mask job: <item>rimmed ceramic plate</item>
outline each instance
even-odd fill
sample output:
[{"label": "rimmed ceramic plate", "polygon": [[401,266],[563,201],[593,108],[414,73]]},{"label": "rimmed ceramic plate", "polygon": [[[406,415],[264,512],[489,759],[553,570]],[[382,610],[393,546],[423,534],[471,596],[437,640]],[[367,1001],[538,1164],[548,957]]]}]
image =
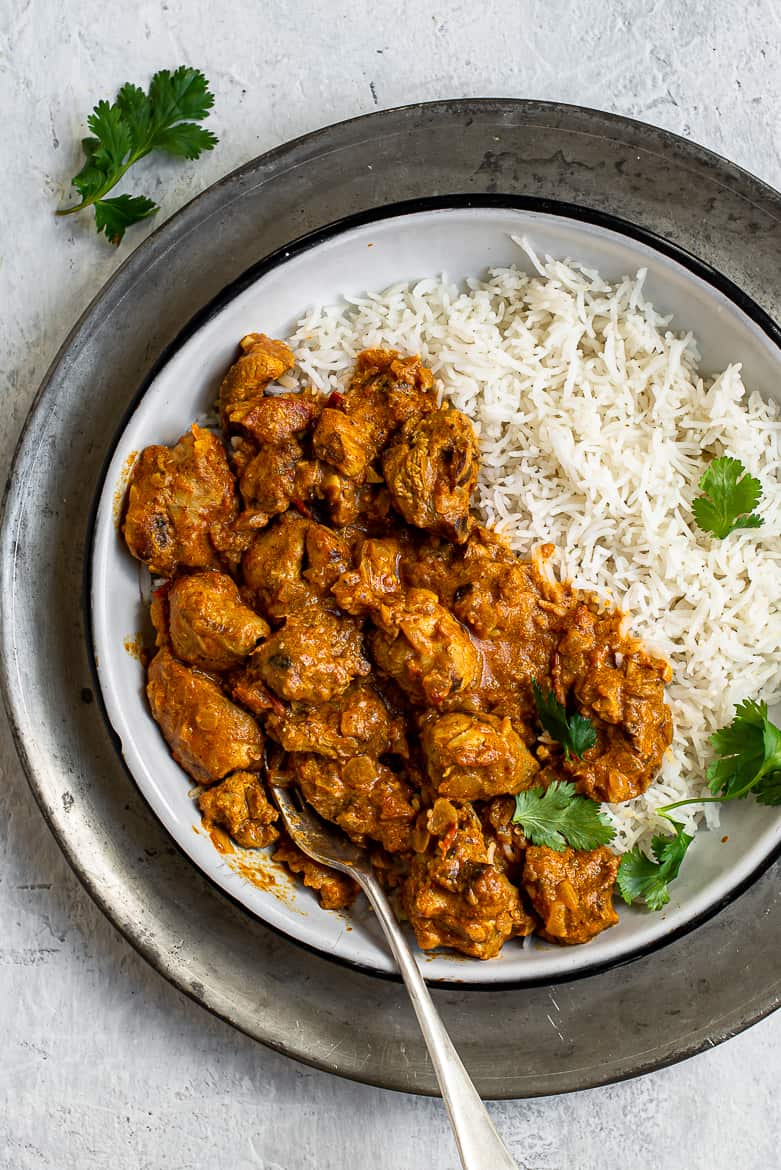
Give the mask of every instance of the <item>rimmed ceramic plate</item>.
[{"label": "rimmed ceramic plate", "polygon": [[[3,693],[21,763],[58,843],[93,899],[139,952],[175,986],[252,1037],[300,1060],[354,1079],[412,1092],[436,1093],[436,1082],[403,986],[324,957],[270,928],[204,875],[174,843],[131,777],[97,698],[88,594],[94,509],[118,435],[156,371],[226,300],[251,265],[257,275],[294,240],[350,215],[372,219],[384,204],[446,196],[517,202],[545,212],[551,200],[576,206],[594,218],[608,213],[673,242],[711,265],[777,321],[781,321],[781,195],[704,149],[651,126],[580,108],[526,101],[470,100],[405,107],[325,128],[262,156],[209,189],[138,247],[100,293],[65,341],[36,397],[20,440],[7,490],[1,536]],[[558,984],[475,990],[455,982],[434,993],[455,1043],[483,1096],[517,1097],[570,1091],[641,1073],[695,1053],[743,1029],[780,1005],[781,887],[777,862],[709,920],[634,962]]]},{"label": "rimmed ceramic plate", "polygon": [[[384,942],[362,898],[351,913],[323,911],[312,893],[254,854],[220,852],[202,831],[189,780],[173,760],[145,704],[143,669],[136,654],[127,653],[142,620],[138,569],[117,533],[117,501],[135,453],[150,443],[175,441],[192,421],[210,412],[219,380],[235,354],[237,339],[254,330],[285,338],[309,308],[443,273],[456,282],[483,275],[487,268],[512,264],[529,269],[531,262],[511,237],[526,237],[538,253],[582,263],[613,279],[647,269],[646,292],[658,311],[674,315],[674,328],[695,333],[702,353],[702,370],[714,373],[739,360],[748,388],[781,396],[781,356],[771,326],[759,309],[704,267],[652,240],[566,214],[486,205],[470,206],[443,206],[397,214],[387,210],[367,222],[338,224],[310,239],[295,243],[254,274],[180,345],[144,391],[116,445],[103,486],[95,526],[91,586],[95,651],[103,699],[129,768],[152,808],[182,849],[218,885],[269,924],[324,954],[385,974],[395,970]],[[722,830],[698,835],[681,878],[672,887],[672,902],[659,915],[623,907],[620,924],[585,946],[564,949],[535,939],[510,941],[497,958],[486,963],[445,952],[426,956],[424,971],[431,981],[518,985],[569,976],[620,961],[665,941],[726,900],[769,860],[781,841],[781,813],[747,802],[725,811]]]}]

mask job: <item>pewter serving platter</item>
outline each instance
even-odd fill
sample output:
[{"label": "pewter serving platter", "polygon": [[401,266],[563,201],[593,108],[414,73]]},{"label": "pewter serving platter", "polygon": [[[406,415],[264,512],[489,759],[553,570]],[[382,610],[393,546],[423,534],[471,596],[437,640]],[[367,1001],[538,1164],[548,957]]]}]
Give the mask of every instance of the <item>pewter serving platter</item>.
[{"label": "pewter serving platter", "polygon": [[[6,699],[24,766],[51,828],[90,892],[135,946],[178,986],[256,1038],[315,1065],[389,1087],[431,1092],[435,1084],[412,1018],[396,983],[338,963],[299,944],[375,970],[389,970],[366,915],[347,931],[307,899],[281,900],[236,875],[223,881],[211,844],[196,832],[185,779],[157,749],[140,696],[138,666],[122,646],[137,598],[117,570],[112,497],[127,453],[148,441],[175,439],[193,417],[240,334],[250,327],[283,334],[307,303],[354,291],[442,269],[458,278],[507,258],[509,229],[529,235],[540,250],[587,259],[608,273],[648,264],[656,301],[698,334],[708,365],[739,352],[747,381],[769,395],[777,384],[781,197],[721,159],[653,128],[575,108],[509,101],[469,101],[404,108],[328,128],[258,159],[202,195],[140,247],[101,293],[66,342],[36,400],[19,448],[6,503],[2,563],[7,609],[3,644]],[[512,953],[495,965],[441,958],[425,964],[428,975],[450,985],[437,995],[456,1041],[484,1096],[517,1096],[570,1090],[643,1071],[715,1043],[774,1008],[780,999],[775,967],[781,924],[777,887],[778,824],[745,821],[746,806],[729,822],[730,860],[697,855],[667,919],[628,915],[606,946]],[[216,368],[187,381],[193,398],[171,406],[170,377],[207,351]],[[93,634],[106,708],[92,671]],[[659,946],[624,966],[604,967]]]}]

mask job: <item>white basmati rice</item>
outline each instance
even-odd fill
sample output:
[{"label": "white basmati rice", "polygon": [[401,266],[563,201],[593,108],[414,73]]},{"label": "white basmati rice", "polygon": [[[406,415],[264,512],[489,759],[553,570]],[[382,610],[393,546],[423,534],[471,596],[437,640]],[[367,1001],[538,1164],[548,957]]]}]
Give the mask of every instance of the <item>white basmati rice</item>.
[{"label": "white basmati rice", "polygon": [[[781,423],[778,406],[745,391],[737,363],[708,379],[698,373],[699,356],[693,336],[674,332],[643,295],[644,270],[613,284],[574,262],[537,258],[526,241],[516,241],[526,250],[537,276],[514,267],[490,270],[485,278],[456,286],[442,275],[308,312],[290,339],[299,366],[289,385],[308,380],[325,392],[343,387],[359,349],[387,346],[418,354],[433,371],[441,396],[470,416],[480,437],[482,460],[476,505],[483,520],[501,530],[520,554],[527,555],[539,541],[556,544],[560,576],[608,597],[631,614],[632,630],[670,660],[675,674],[667,693],[675,724],[674,742],[657,780],[643,797],[612,808],[619,849],[645,843],[661,825],[653,810],[661,804],[704,794],[709,734],[732,719],[733,705],[745,697],[781,701]],[[724,452],[739,458],[763,483],[762,526],[717,541],[698,530],[689,508],[709,460]],[[681,808],[676,815],[691,832],[702,822],[718,825],[718,804]]]}]

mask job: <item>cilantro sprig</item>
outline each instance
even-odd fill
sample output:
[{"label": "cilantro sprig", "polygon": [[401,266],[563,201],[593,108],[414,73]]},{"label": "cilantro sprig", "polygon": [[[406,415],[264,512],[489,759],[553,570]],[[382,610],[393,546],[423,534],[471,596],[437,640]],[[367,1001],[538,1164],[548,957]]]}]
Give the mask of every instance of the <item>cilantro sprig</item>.
[{"label": "cilantro sprig", "polygon": [[552,689],[545,695],[534,678],[531,680],[538,717],[543,727],[553,739],[557,740],[564,748],[566,760],[572,756],[581,758],[585,752],[596,744],[596,732],[592,723],[588,718],[579,714],[568,715],[564,706],[557,699]]},{"label": "cilantro sprig", "polygon": [[747,473],[745,466],[739,459],[723,456],[713,460],[699,481],[699,487],[704,494],[693,501],[692,509],[696,522],[702,530],[722,540],[737,529],[754,529],[762,526],[764,520],[753,511],[762,497],[762,486],[759,480]]},{"label": "cilantro sprig", "polygon": [[657,836],[652,839],[651,849],[655,862],[636,847],[622,856],[617,876],[617,886],[625,902],[643,900],[651,910],[661,909],[669,900],[668,884],[677,877],[682,861],[693,838],[683,831],[683,826],[668,815],[673,810],[690,804],[721,803],[754,795],[759,803],[771,806],[781,806],[781,730],[769,720],[767,702],[747,699],[738,704],[732,723],[711,735],[710,742],[718,756],[707,768],[708,787],[714,796],[685,799],[657,808],[657,813],[669,821],[675,830],[674,837]]},{"label": "cilantro sprig", "polygon": [[769,720],[767,702],[747,699],[736,706],[736,712],[731,723],[710,736],[709,741],[718,755],[707,768],[708,787],[714,795],[710,797],[692,798],[667,805],[657,811],[664,812],[689,804],[716,803],[745,798],[751,792],[760,804],[775,806],[781,805],[781,729]]},{"label": "cilantro sprig", "polygon": [[693,837],[684,832],[682,824],[669,817],[667,819],[674,828],[674,836],[656,835],[651,842],[651,850],[654,859],[650,858],[637,846],[622,856],[617,873],[616,884],[623,900],[629,905],[641,899],[651,911],[658,911],[670,901],[669,883],[677,877],[682,863]]},{"label": "cilantro sprig", "polygon": [[524,790],[516,795],[516,809],[512,819],[514,823],[520,824],[526,836],[533,844],[544,846],[561,853],[568,845],[577,850],[592,850],[613,840],[616,831],[603,814],[599,803],[576,793],[574,783],[553,780],[546,788],[540,786]]},{"label": "cilantro sprig", "polygon": [[114,102],[99,101],[87,121],[92,136],[81,141],[86,160],[71,182],[81,197],[79,204],[56,211],[59,216],[70,215],[94,205],[97,230],[118,246],[128,227],[148,217],[159,209],[147,196],[125,194],[107,199],[107,194],[137,161],[156,150],[178,157],[193,160],[216,145],[218,140],[214,134],[197,123],[207,117],[215,101],[203,72],[182,65],[176,71],[162,70],[153,76],[147,93],[129,82],[121,87]]}]

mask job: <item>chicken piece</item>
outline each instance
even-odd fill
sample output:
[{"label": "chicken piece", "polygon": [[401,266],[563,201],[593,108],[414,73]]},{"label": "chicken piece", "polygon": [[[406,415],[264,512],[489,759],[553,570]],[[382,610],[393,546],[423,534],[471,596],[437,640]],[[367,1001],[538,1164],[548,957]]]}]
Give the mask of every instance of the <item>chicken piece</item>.
[{"label": "chicken piece", "polygon": [[326,407],[322,412],[313,433],[313,450],[317,458],[334,467],[344,476],[352,478],[363,476],[370,461],[372,448],[367,446],[366,439],[360,424],[352,419],[341,410]]},{"label": "chicken piece", "polygon": [[440,886],[453,892],[463,892],[492,860],[486,845],[482,828],[473,808],[468,805],[457,805],[446,798],[436,798],[427,813],[426,827],[434,844],[428,864],[428,872]]},{"label": "chicken piece", "polygon": [[318,605],[330,592],[331,587],[349,565],[351,560],[349,547],[341,536],[324,526],[289,511],[255,539],[242,561],[242,574],[247,587],[253,592],[259,606],[272,621],[281,621],[288,615],[309,605]]},{"label": "chicken piece", "polygon": [[559,702],[572,695],[580,712],[590,718],[597,729],[597,744],[580,758],[563,759],[561,766],[582,793],[597,800],[613,803],[629,800],[646,791],[661,766],[662,758],[672,740],[672,716],[664,700],[664,685],[673,677],[669,664],[651,655],[640,643],[623,634],[624,615],[614,609],[602,613],[582,602],[572,607],[564,624],[564,631],[556,646],[551,677]]},{"label": "chicken piece", "polygon": [[524,910],[517,890],[498,867],[492,863],[477,816],[469,804],[456,809],[447,801],[437,800],[429,815],[429,827],[440,839],[433,842],[426,853],[416,854],[412,860],[409,874],[402,888],[402,904],[422,950],[445,946],[480,959],[495,958],[509,937],[530,934],[535,922]]},{"label": "chicken piece", "polygon": [[[479,563],[470,567],[460,574],[462,581],[453,594],[453,606],[455,614],[482,639],[501,637],[519,641],[525,639],[532,643],[545,636],[545,625],[541,618],[541,594],[534,581],[528,564],[517,562],[513,564],[496,563],[485,565]],[[548,658],[555,644],[555,632],[544,648]],[[539,656],[534,650],[528,650],[527,656],[530,663],[538,664]]]},{"label": "chicken piece", "polygon": [[208,431],[194,425],[173,447],[151,446],[142,451],[130,479],[122,528],[127,545],[133,556],[145,563],[153,575],[171,578],[177,569],[219,567],[220,560],[215,543],[221,532],[228,529],[237,512],[235,484],[221,440]]},{"label": "chicken piece", "polygon": [[436,595],[426,590],[410,589],[402,600],[391,604],[372,620],[382,620],[382,626],[373,630],[368,639],[372,655],[379,668],[396,681],[413,701],[438,706],[463,691],[467,691],[478,681],[481,671],[480,656],[464,628],[437,600]]},{"label": "chicken piece", "polygon": [[414,702],[437,705],[472,685],[480,676],[480,658],[466,631],[438,601],[435,593],[421,589],[402,590],[399,569],[402,544],[396,538],[363,541],[356,569],[341,576],[331,591],[340,607],[353,615],[369,615],[376,627],[369,635],[369,645],[376,663],[386,674],[395,680]]},{"label": "chicken piece", "polygon": [[296,496],[296,471],[303,452],[301,445],[294,437],[275,445],[263,445],[257,453],[245,466],[239,478],[239,488],[246,508],[254,514],[254,527],[262,527],[274,516],[285,511]]},{"label": "chicken piece", "polygon": [[256,604],[271,621],[280,622],[288,614],[318,600],[315,590],[302,579],[306,544],[306,537],[309,521],[293,512],[287,512],[255,538],[242,560],[242,576],[247,588],[254,594]]},{"label": "chicken piece", "polygon": [[262,396],[266,386],[294,367],[295,358],[292,352],[284,342],[272,339],[261,333],[252,333],[245,336],[239,343],[242,354],[230,368],[220,387],[218,405],[224,420],[229,409],[237,404]]},{"label": "chicken piece", "polygon": [[459,620],[450,626],[461,643],[468,638],[481,664],[469,683],[441,701],[441,707],[510,717],[519,735],[529,744],[537,737],[532,729],[536,711],[530,679],[546,677],[557,636],[555,629],[548,630],[546,614],[540,604],[545,600],[537,585],[532,567],[519,561],[506,544],[478,527],[462,548],[440,541],[434,545],[414,539],[408,529],[399,537],[365,540],[361,545],[354,570],[345,574],[332,589],[340,606],[351,613],[367,615],[386,633],[392,630],[391,616],[398,613],[400,599],[418,590],[435,597],[443,608]]},{"label": "chicken piece", "polygon": [[559,635],[558,630],[570,603],[550,600],[532,565],[516,560],[494,559],[490,554],[484,557],[467,556],[453,567],[453,573],[427,571],[426,578],[440,576],[434,587],[450,598],[454,615],[472,634],[484,662],[484,669],[469,703],[464,695],[461,706],[511,718],[516,731],[528,745],[536,738],[536,710],[531,679],[543,680],[549,677],[551,661]]},{"label": "chicken piece", "polygon": [[459,545],[443,540],[422,540],[404,556],[401,568],[402,579],[407,586],[431,589],[448,608],[453,608],[456,601],[487,573],[492,577],[503,571],[494,566],[524,566],[502,537],[478,524],[474,523],[465,542]]},{"label": "chicken piece", "polygon": [[213,679],[177,661],[164,647],[154,657],[149,667],[146,688],[152,714],[159,726],[177,763],[201,785],[210,785],[235,771],[256,770],[262,765],[264,738],[257,723],[251,716],[228,699]]},{"label": "chicken piece", "polygon": [[264,683],[250,657],[245,666],[231,676],[230,681],[232,697],[254,714],[264,720],[271,714],[284,716],[285,706],[273,691]]},{"label": "chicken piece", "polygon": [[234,433],[232,455],[245,508],[240,523],[245,527],[261,528],[275,515],[285,511],[293,500],[301,497],[297,483],[298,466],[303,461],[303,437],[322,409],[322,398],[310,392],[270,395],[258,394],[225,407],[223,413],[224,422]]},{"label": "chicken piece", "polygon": [[167,596],[170,586],[170,582],[166,582],[152,592],[149,612],[151,623],[155,631],[155,645],[157,649],[165,648],[170,651],[171,647],[169,632],[168,605]]},{"label": "chicken piece", "polygon": [[290,764],[303,796],[322,817],[339,825],[352,840],[362,844],[367,836],[379,841],[388,852],[401,852],[410,849],[410,835],[417,809],[412,803],[412,790],[406,782],[389,768],[370,756],[362,755],[339,761],[308,753],[296,753],[290,756]]},{"label": "chicken piece", "polygon": [[[633,799],[646,791],[659,770],[664,753],[672,739],[672,718],[666,706],[660,714],[660,724],[656,730],[656,749],[647,755],[638,752],[631,736],[621,727],[602,726],[595,720],[597,739],[595,747],[585,752],[583,758],[558,759],[557,765],[565,774],[564,778],[573,782],[579,792],[595,800],[610,803],[618,803]],[[644,719],[645,726],[649,728],[650,720]]]},{"label": "chicken piece", "polygon": [[404,719],[390,713],[386,704],[369,682],[360,680],[351,684],[342,695],[318,706],[295,703],[267,717],[266,732],[288,752],[312,752],[329,758],[345,760],[357,755],[379,756],[389,752],[404,757],[407,753]]},{"label": "chicken piece", "polygon": [[437,718],[429,718],[423,722],[421,741],[430,781],[439,795],[461,801],[483,800],[500,794],[513,794],[534,784],[539,770],[539,765],[514,730],[507,718],[453,712]]},{"label": "chicken piece", "polygon": [[394,504],[407,522],[458,543],[465,542],[471,526],[470,503],[478,476],[478,447],[471,421],[456,409],[440,409],[422,417],[409,419],[383,455],[382,466],[387,486]]},{"label": "chicken piece", "polygon": [[358,354],[353,375],[342,403],[342,409],[363,435],[366,452],[366,466],[374,461],[392,434],[410,418],[417,417],[437,409],[437,396],[433,388],[433,377],[430,371],[421,364],[419,357],[400,358],[395,350],[367,349]]},{"label": "chicken piece", "polygon": [[351,563],[350,547],[344,537],[321,524],[310,520],[306,531],[305,554],[305,566],[302,572],[303,579],[322,596],[329,595],[334,584],[349,567]]},{"label": "chicken piece", "polygon": [[218,784],[200,793],[198,803],[206,824],[223,827],[240,846],[248,848],[262,848],[277,840],[280,835],[274,824],[280,818],[277,810],[269,803],[257,774],[248,772],[235,772]]},{"label": "chicken piece", "polygon": [[548,941],[564,944],[580,944],[588,941],[603,930],[616,924],[619,920],[613,906],[613,892],[620,859],[604,845],[592,851],[577,851],[567,847],[562,853],[543,846],[527,846],[523,875],[523,887],[542,922],[539,934]]},{"label": "chicken piece", "polygon": [[377,620],[382,623],[384,611],[392,604],[401,601],[403,588],[399,573],[402,547],[401,542],[395,538],[364,540],[361,545],[355,570],[345,572],[332,587],[332,592],[340,608],[356,616],[377,616]]},{"label": "chicken piece", "polygon": [[293,874],[301,876],[305,886],[317,891],[321,907],[332,910],[347,908],[354,902],[359,890],[358,884],[350,878],[316,862],[301,851],[287,835],[283,835],[273,854],[274,861],[284,864]]},{"label": "chicken piece", "polygon": [[246,434],[262,446],[277,446],[306,431],[318,417],[322,409],[322,398],[306,391],[254,397],[228,406],[224,415],[230,428]]},{"label": "chicken piece", "polygon": [[[266,527],[272,514],[253,504],[247,504],[241,495],[239,485],[241,478],[258,453],[258,445],[252,440],[242,436],[232,435],[230,442],[229,460],[237,485],[237,513],[230,525],[212,534],[212,540],[223,561],[230,566],[238,565],[258,530]],[[249,488],[253,487],[250,471]]]},{"label": "chicken piece", "polygon": [[256,398],[229,408],[227,415],[231,427],[252,438],[255,442],[248,447],[246,439],[237,443],[234,449],[234,462],[240,475],[239,486],[245,505],[254,518],[254,528],[263,526],[258,517],[261,513],[266,519],[283,512],[294,499],[302,498],[297,480],[299,464],[303,461],[303,437],[323,408],[320,398],[305,392]]},{"label": "chicken piece", "polygon": [[325,702],[343,693],[354,678],[369,675],[371,667],[364,653],[360,627],[353,620],[321,610],[306,610],[289,617],[282,628],[266,640],[252,655],[248,664],[250,674],[256,673],[272,691],[283,699],[317,704]]},{"label": "chicken piece", "polygon": [[493,863],[505,873],[515,886],[520,884],[527,840],[520,825],[512,822],[516,809],[516,802],[512,796],[498,796],[483,806],[480,813],[486,841],[494,844]]},{"label": "chicken piece", "polygon": [[354,523],[360,515],[362,502],[361,493],[361,484],[357,481],[345,476],[335,468],[320,460],[301,460],[298,465],[295,476],[295,494],[293,498],[298,501],[315,501],[321,504],[331,523],[338,527],[343,527]]},{"label": "chicken piece", "polygon": [[204,670],[223,671],[238,666],[262,638],[270,632],[266,621],[243,603],[238,588],[230,577],[223,573],[208,570],[176,579],[167,594],[169,630],[172,651],[178,659]]}]

